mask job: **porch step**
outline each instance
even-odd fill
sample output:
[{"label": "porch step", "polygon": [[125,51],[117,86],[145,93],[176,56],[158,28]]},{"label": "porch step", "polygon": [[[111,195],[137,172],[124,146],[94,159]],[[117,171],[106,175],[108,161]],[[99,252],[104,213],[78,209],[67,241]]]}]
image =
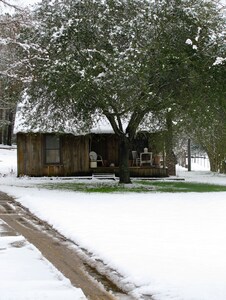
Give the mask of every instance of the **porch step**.
[{"label": "porch step", "polygon": [[93,179],[109,179],[116,180],[116,177],[114,173],[93,173],[92,176]]}]

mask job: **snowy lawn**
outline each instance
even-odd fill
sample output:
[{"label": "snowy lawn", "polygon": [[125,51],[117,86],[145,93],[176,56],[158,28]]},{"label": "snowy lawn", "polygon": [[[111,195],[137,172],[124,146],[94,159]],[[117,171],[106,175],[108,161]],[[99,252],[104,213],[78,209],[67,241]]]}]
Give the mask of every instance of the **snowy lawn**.
[{"label": "snowy lawn", "polygon": [[[81,290],[72,286],[71,282],[66,278],[51,264],[43,257],[39,250],[27,241],[23,236],[15,234],[9,234],[10,229],[0,217],[0,219],[0,286],[0,299],[3,300],[54,300],[85,300],[86,298]],[[5,179],[13,182],[15,178],[16,164],[16,149],[8,150],[0,149],[0,176],[5,176],[0,179],[0,181]],[[11,175],[7,179],[7,174]]]},{"label": "snowy lawn", "polygon": [[[117,271],[122,277],[118,276],[115,280],[127,287],[131,294],[142,300],[142,295],[153,295],[153,299],[160,300],[174,299],[181,300],[226,300],[226,233],[226,192],[198,193],[121,193],[110,194],[47,190],[39,187],[31,187],[35,183],[52,182],[48,179],[19,179],[12,175],[0,178],[0,190],[7,192],[41,218],[45,220],[66,236],[74,241],[80,246],[93,253],[92,261],[102,259],[107,266]],[[198,172],[186,172],[181,168],[178,173],[188,181],[226,184],[226,177],[206,171]]]},{"label": "snowy lawn", "polygon": [[35,247],[26,241],[24,237],[20,235],[7,236],[7,231],[5,231],[5,224],[0,218],[0,266],[1,264],[0,272],[1,276],[0,283],[0,292],[1,290],[0,299],[3,300],[22,300],[26,299],[31,300],[41,300],[45,299],[54,300],[60,300],[64,299],[71,300],[84,300],[86,299],[81,290],[73,287],[68,279],[65,278],[53,265],[49,263]]}]

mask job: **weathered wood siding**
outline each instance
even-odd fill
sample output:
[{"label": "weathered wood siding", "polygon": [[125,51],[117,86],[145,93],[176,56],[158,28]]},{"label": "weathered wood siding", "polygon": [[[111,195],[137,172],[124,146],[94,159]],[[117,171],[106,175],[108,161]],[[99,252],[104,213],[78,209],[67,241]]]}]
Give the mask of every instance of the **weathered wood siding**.
[{"label": "weathered wood siding", "polygon": [[[29,176],[67,176],[90,175],[94,172],[104,173],[105,172],[113,172],[118,175],[119,158],[118,151],[119,141],[117,136],[112,134],[94,134],[83,136],[75,136],[71,134],[64,134],[60,135],[61,151],[61,163],[57,164],[45,164],[45,152],[44,148],[45,140],[45,134],[37,133],[31,133],[27,134],[19,133],[17,135],[18,163],[18,176],[28,175]],[[152,167],[130,167],[130,175],[136,177],[162,177],[171,175],[168,169],[151,166]],[[94,169],[90,169],[89,152],[94,150],[96,153],[101,155],[104,161],[104,169],[100,168]],[[108,167],[113,163],[115,167]]]},{"label": "weathered wood siding", "polygon": [[17,147],[18,169],[18,175],[40,176],[42,172],[42,167],[43,163],[41,149],[42,149],[41,144],[42,139],[40,134],[18,134],[17,137]]},{"label": "weathered wood siding", "polygon": [[76,137],[70,134],[66,134],[61,136],[61,154],[62,160],[60,164],[45,164],[44,157],[44,134],[36,133],[29,134],[19,133],[17,135],[18,163],[18,176],[26,175],[31,176],[61,176],[84,175],[89,173],[89,136],[82,136]]},{"label": "weathered wood siding", "polygon": [[89,137],[87,136],[78,136],[78,137],[71,135],[63,135],[62,138],[62,160],[64,168],[64,176],[77,175],[84,175],[89,173]]}]

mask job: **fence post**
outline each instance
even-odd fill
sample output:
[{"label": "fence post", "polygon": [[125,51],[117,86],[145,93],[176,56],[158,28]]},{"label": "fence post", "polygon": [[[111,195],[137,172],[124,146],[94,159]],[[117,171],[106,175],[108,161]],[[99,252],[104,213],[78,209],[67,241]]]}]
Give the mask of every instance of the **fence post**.
[{"label": "fence post", "polygon": [[191,171],[191,141],[189,137],[188,142],[188,171]]}]

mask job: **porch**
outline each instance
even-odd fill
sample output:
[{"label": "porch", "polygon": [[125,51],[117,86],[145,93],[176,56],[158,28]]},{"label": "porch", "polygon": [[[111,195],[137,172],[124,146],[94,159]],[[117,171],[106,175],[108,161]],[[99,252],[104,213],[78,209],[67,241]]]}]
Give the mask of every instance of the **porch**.
[{"label": "porch", "polygon": [[[133,166],[129,167],[131,177],[168,177],[168,168],[151,166]],[[98,166],[95,168],[90,168],[90,173],[95,174],[107,174],[111,173],[117,175],[115,176],[119,176],[119,167],[110,167],[112,166],[106,167],[102,166]]]},{"label": "porch", "polygon": [[[131,177],[168,177],[170,174],[166,164],[164,148],[164,141],[162,136],[156,133],[148,134],[144,132],[139,132],[131,145],[131,149],[129,155],[129,168]],[[117,136],[113,134],[104,134],[98,135],[94,135],[90,136],[89,155],[90,160],[89,173],[94,174],[115,174],[118,178],[119,174],[119,141]],[[91,153],[95,153],[96,157],[92,157]]]}]

